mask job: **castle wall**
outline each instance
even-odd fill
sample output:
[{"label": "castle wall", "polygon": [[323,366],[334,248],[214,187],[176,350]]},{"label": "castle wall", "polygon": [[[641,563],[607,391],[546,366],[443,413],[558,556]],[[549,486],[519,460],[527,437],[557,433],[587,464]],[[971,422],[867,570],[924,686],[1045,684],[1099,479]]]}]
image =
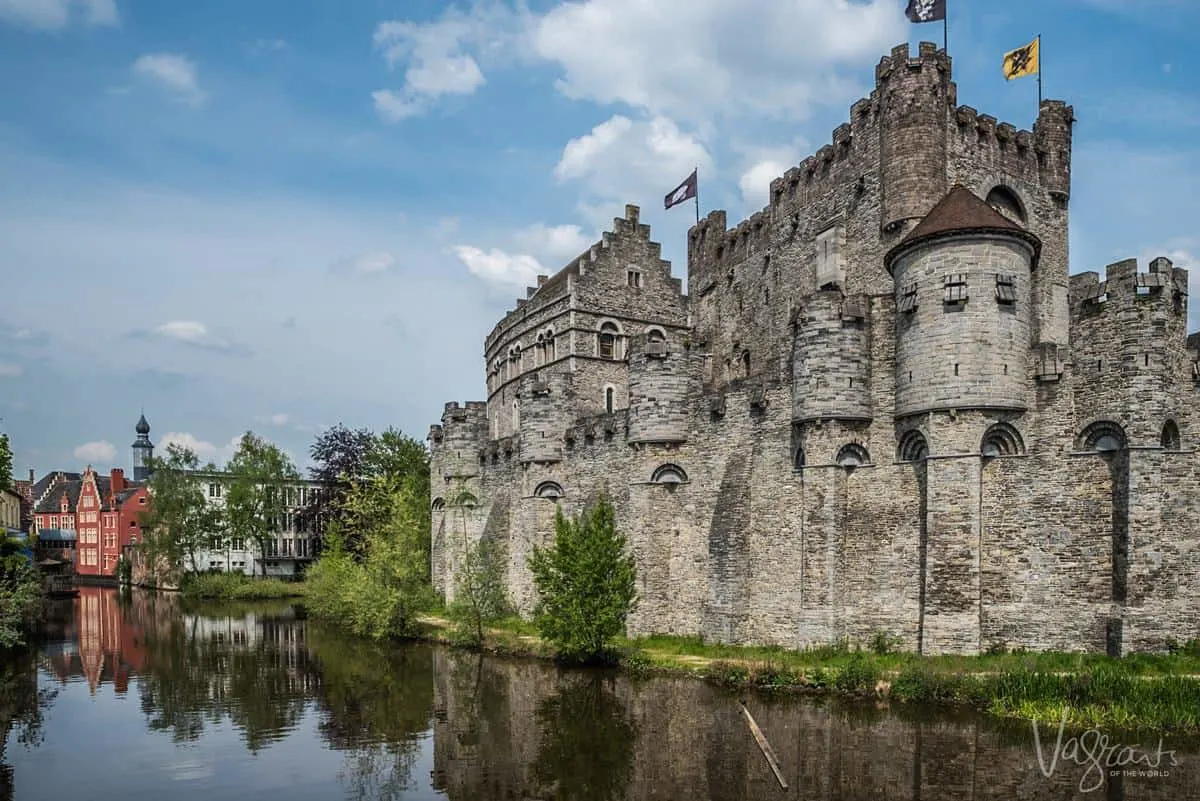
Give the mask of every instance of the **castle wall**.
[{"label": "castle wall", "polygon": [[[1066,280],[1072,110],[1060,101],[1044,101],[1033,131],[1021,131],[958,103],[946,56],[924,43],[915,58],[902,46],[880,61],[876,87],[816,154],[772,183],[769,206],[728,231],[725,212],[714,211],[688,233],[690,291],[686,299],[632,205],[600,242],[530,292],[488,337],[489,404],[449,405],[432,433],[434,498],[468,488],[479,504],[433,510],[434,585],[449,595],[461,544],[489,536],[504,546],[509,595],[524,615],[536,602],[527,560],[533,548],[552,542],[556,510],[572,516],[605,491],[637,563],[640,603],[629,619],[629,634],[689,634],[723,642],[795,647],[887,632],[912,651],[970,653],[998,646],[1121,652],[1193,637],[1200,596],[1196,541],[1200,468],[1195,459],[1194,380],[1185,338],[1187,274],[1158,259],[1144,275],[1128,264],[1110,266],[1107,283],[1088,273]],[[1041,240],[1039,255],[1020,238],[964,233],[902,254],[889,275],[883,259],[950,186],[962,183]],[[1129,448],[1097,454],[1096,421],[1106,421]],[[965,274],[968,301],[946,305],[946,274]],[[620,333],[612,357],[601,357],[597,336],[607,322]],[[1014,304],[1000,303],[995,275],[1013,275]],[[687,475],[677,484],[656,483],[656,471],[671,464]],[[531,339],[554,328],[553,362]],[[521,344],[517,367],[495,368]],[[905,289],[915,281],[918,301],[910,314]],[[665,338],[652,352],[646,336],[654,328]]]}]

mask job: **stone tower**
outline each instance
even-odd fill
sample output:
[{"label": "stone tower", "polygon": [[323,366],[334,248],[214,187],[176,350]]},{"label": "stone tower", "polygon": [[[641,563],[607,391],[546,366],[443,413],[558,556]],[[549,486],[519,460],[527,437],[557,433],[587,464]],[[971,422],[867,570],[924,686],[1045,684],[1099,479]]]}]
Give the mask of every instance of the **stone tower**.
[{"label": "stone tower", "polygon": [[149,479],[151,470],[150,468],[154,447],[149,437],[150,431],[150,426],[143,413],[135,426],[137,437],[132,445],[134,476],[134,481],[145,481]]}]

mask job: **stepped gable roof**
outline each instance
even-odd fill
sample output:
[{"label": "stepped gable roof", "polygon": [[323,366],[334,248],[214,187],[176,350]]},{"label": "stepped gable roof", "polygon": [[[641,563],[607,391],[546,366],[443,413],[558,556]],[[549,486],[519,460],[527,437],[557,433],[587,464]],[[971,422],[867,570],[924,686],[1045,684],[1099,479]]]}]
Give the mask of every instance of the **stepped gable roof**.
[{"label": "stepped gable roof", "polygon": [[949,235],[979,233],[1001,233],[1015,236],[1028,242],[1034,249],[1033,263],[1035,267],[1040,252],[1041,242],[1035,235],[1006,218],[964,186],[956,184],[930,211],[885,257],[885,263],[890,271],[892,262],[903,252],[919,244]]},{"label": "stepped gable roof", "polygon": [[65,493],[68,501],[68,512],[73,514],[76,510],[82,486],[82,480],[69,480],[55,486],[38,504],[35,511],[39,514],[60,514],[61,500]]}]

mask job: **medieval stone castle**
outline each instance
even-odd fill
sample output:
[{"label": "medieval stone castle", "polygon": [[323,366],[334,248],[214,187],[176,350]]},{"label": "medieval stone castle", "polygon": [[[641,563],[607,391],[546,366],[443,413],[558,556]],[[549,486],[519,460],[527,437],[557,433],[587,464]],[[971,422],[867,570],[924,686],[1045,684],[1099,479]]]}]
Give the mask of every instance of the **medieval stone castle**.
[{"label": "medieval stone castle", "polygon": [[1044,101],[1030,132],[958,104],[948,54],[924,42],[915,56],[901,45],[880,61],[872,95],[855,103],[830,143],[771,184],[769,206],[728,230],[724,211],[713,211],[688,233],[687,295],[632,205],[588,251],[528,292],[486,338],[487,402],[450,403],[432,430],[432,569],[436,586],[451,597],[464,545],[486,536],[505,546],[509,596],[526,613],[535,601],[526,559],[534,545],[552,543],[556,508],[573,515],[605,489],[637,561],[639,601],[629,632],[701,635],[711,641],[796,647],[885,632],[923,653],[974,653],[998,646],[1126,653],[1200,636],[1200,461],[1196,454],[1197,357],[1186,336],[1187,273],[1159,257],[1142,273],[1133,259],[1069,277],[1068,224],[1073,112],[1062,101]]}]

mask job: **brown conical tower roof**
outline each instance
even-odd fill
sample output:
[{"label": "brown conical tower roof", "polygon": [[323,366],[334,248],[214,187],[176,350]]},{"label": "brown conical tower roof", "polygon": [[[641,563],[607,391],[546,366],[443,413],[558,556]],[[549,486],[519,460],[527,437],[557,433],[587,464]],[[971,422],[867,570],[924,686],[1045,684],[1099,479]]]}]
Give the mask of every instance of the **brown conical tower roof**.
[{"label": "brown conical tower roof", "polygon": [[885,263],[890,272],[892,262],[903,252],[921,243],[955,234],[986,233],[1010,234],[1027,242],[1033,247],[1034,253],[1031,266],[1035,266],[1040,252],[1040,240],[1033,234],[1006,218],[964,186],[956,184],[933,208],[886,256]]}]

